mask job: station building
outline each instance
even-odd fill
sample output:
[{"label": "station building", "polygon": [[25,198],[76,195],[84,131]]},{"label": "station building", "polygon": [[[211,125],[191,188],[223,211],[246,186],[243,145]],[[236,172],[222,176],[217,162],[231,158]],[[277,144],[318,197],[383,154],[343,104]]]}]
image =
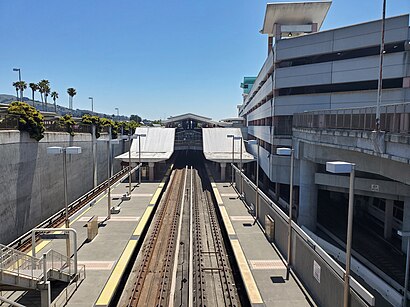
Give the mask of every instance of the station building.
[{"label": "station building", "polygon": [[[406,252],[406,241],[397,234],[398,230],[410,231],[410,45],[409,14],[385,19],[385,40],[381,108],[381,132],[375,132],[375,107],[377,99],[382,21],[378,20],[320,32],[324,20],[331,5],[331,1],[298,3],[268,3],[261,33],[267,35],[268,55],[250,89],[244,87],[242,104],[238,106],[238,115],[244,119],[248,138],[259,141],[260,178],[267,193],[278,200],[286,211],[289,197],[290,158],[276,155],[276,149],[280,147],[293,147],[295,155],[294,207],[297,223],[316,233],[321,233],[343,247],[345,239],[349,177],[327,173],[325,165],[327,161],[348,161],[356,164],[356,171],[353,247],[355,256],[362,260],[375,271],[385,276],[387,280],[399,288],[404,282],[404,270],[395,273],[391,262],[396,261],[395,254]],[[367,254],[375,250],[371,245],[392,249],[391,255]],[[389,257],[389,265],[383,266],[375,257]],[[249,147],[248,151],[257,156],[256,147]],[[249,176],[254,176],[253,167],[248,167]]]}]

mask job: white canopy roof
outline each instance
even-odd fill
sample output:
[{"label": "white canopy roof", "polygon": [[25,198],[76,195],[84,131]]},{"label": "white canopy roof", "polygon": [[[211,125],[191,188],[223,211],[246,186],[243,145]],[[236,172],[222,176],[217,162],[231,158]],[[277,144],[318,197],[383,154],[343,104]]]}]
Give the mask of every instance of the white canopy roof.
[{"label": "white canopy roof", "polygon": [[[132,140],[131,151],[131,162],[139,162],[139,140],[141,140],[141,162],[157,162],[166,160],[170,158],[174,151],[175,128],[149,127],[142,127],[136,129],[135,134],[146,134],[146,137],[137,138]],[[120,159],[127,162],[129,161],[129,153],[127,152],[116,157],[116,159]]]},{"label": "white canopy roof", "polygon": [[284,2],[268,3],[266,9],[263,27],[260,32],[263,34],[274,34],[274,24],[291,25],[296,25],[317,23],[319,31],[324,20],[331,5],[332,1],[307,1],[303,2]]},{"label": "white canopy roof", "polygon": [[[203,138],[203,151],[206,159],[212,161],[220,163],[228,163],[232,161],[232,138],[226,137],[229,135],[242,136],[241,129],[239,128],[202,128]],[[253,156],[247,152],[243,140],[241,140],[242,144],[242,162],[245,163],[255,160]],[[238,162],[240,158],[240,145],[239,140],[235,140],[234,155],[234,159]]]}]

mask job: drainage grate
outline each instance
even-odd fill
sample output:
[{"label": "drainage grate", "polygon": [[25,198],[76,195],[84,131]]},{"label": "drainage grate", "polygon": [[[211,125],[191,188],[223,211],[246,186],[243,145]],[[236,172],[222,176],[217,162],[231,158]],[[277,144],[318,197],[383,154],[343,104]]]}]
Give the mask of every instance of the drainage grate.
[{"label": "drainage grate", "polygon": [[287,269],[281,260],[249,260],[250,265],[252,270],[257,270],[276,269]]}]

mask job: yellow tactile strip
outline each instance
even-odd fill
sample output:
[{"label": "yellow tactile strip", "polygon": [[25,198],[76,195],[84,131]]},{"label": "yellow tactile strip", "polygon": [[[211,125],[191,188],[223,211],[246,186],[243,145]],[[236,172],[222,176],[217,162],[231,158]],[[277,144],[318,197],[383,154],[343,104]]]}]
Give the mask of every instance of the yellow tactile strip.
[{"label": "yellow tactile strip", "polygon": [[163,180],[159,185],[150,202],[139,221],[130,239],[122,253],[113,270],[107,282],[101,292],[94,306],[108,306],[110,303],[114,295],[123,274],[131,256],[138,242],[139,238],[143,231],[154,209],[154,207],[158,201],[162,191],[165,186],[165,183],[170,172],[167,173]]}]

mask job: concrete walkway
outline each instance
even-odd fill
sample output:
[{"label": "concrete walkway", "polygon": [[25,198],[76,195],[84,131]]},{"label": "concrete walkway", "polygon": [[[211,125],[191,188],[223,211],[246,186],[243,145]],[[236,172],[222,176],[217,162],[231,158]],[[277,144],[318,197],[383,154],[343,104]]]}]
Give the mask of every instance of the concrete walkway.
[{"label": "concrete walkway", "polygon": [[[111,192],[112,199],[111,206],[120,206],[121,210],[119,214],[112,214],[110,220],[106,221],[108,206],[108,200],[106,195],[98,199],[95,205],[91,207],[70,223],[70,227],[75,229],[78,234],[78,264],[86,266],[86,277],[70,299],[67,306],[93,306],[111,274],[130,239],[141,218],[158,188],[159,183],[143,183],[139,186],[133,182],[133,190],[131,200],[125,201],[121,201],[121,197],[128,189],[128,184],[120,183]],[[37,252],[38,256],[50,249],[53,249],[65,255],[65,240],[54,240],[52,241],[45,241],[38,243],[41,250]],[[91,242],[87,242],[87,230],[86,223],[93,215],[97,215],[100,223],[98,235]],[[25,304],[24,298],[19,303]]]},{"label": "concrete walkway", "polygon": [[[254,224],[254,219],[249,213],[244,203],[238,198],[238,194],[229,183],[218,183],[214,185],[219,193],[220,197],[218,202],[220,210],[226,210],[229,221],[224,218],[225,226],[230,223],[233,228],[234,234],[228,234],[232,242],[238,240],[246,261],[247,265],[255,282],[263,303],[250,303],[254,306],[279,306],[283,307],[290,306],[316,306],[300,284],[290,275],[289,281],[286,278],[286,267],[280,256],[276,251],[273,245],[267,241],[263,231],[258,224]],[[239,265],[241,271],[244,265]]]}]

